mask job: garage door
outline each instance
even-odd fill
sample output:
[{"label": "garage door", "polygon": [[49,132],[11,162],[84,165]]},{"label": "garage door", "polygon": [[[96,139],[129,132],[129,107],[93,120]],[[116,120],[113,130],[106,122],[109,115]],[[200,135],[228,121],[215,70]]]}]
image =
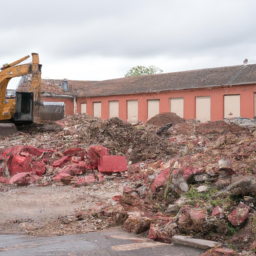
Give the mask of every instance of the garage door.
[{"label": "garage door", "polygon": [[93,109],[94,117],[98,117],[101,118],[101,102],[95,102],[97,103],[93,103]]},{"label": "garage door", "polygon": [[85,103],[83,104],[81,104],[81,113],[87,113],[87,104]]},{"label": "garage door", "polygon": [[182,98],[173,98],[171,99],[170,100],[170,112],[176,113],[176,114],[182,118],[184,117],[184,99]]},{"label": "garage door", "polygon": [[154,116],[158,114],[159,114],[159,100],[148,100],[148,119],[149,119]]},{"label": "garage door", "polygon": [[240,95],[228,95],[224,96],[224,118],[227,118],[240,117]]},{"label": "garage door", "polygon": [[206,122],[211,120],[211,101],[210,97],[196,97],[196,120],[200,120],[200,122]]},{"label": "garage door", "polygon": [[115,117],[119,117],[119,102],[117,101],[110,101],[109,104],[109,118]]},{"label": "garage door", "polygon": [[138,101],[136,100],[129,100],[131,101],[127,101],[127,116],[128,122],[135,123],[139,122],[138,121]]}]

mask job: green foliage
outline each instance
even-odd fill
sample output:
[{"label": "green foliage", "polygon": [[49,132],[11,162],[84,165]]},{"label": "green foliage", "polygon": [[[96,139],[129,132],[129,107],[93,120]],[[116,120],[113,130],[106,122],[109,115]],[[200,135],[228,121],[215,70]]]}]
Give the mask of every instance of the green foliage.
[{"label": "green foliage", "polygon": [[186,191],[186,196],[187,198],[195,200],[195,199],[202,200],[206,200],[210,199],[213,194],[216,193],[217,189],[215,188],[210,188],[208,191],[199,193],[195,187],[193,186],[192,185],[190,189],[187,193]]},{"label": "green foliage", "polygon": [[226,198],[224,198],[212,200],[209,201],[210,204],[215,207],[218,206],[224,206],[224,210],[226,206],[227,207],[232,200],[228,197]]},{"label": "green foliage", "polygon": [[138,65],[138,66],[131,68],[125,75],[125,77],[136,76],[146,75],[150,75],[154,74],[161,73],[164,71],[159,68],[152,65],[148,67]]},{"label": "green foliage", "polygon": [[170,183],[171,176],[173,168],[171,168],[169,174],[166,186],[164,193],[164,199],[166,199],[169,187]]},{"label": "green foliage", "polygon": [[256,238],[256,218],[254,215],[252,218],[252,232],[254,236],[255,240]]},{"label": "green foliage", "polygon": [[236,228],[234,227],[230,224],[228,224],[228,236],[230,236],[230,237],[235,234],[235,233],[239,231],[239,228]]}]

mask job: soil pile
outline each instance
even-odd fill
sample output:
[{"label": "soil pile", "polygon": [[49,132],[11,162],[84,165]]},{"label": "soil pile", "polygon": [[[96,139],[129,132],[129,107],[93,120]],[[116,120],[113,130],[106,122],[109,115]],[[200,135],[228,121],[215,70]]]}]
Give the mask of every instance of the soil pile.
[{"label": "soil pile", "polygon": [[159,127],[165,126],[166,124],[171,123],[173,124],[171,125],[176,125],[176,124],[185,122],[185,120],[174,113],[170,112],[166,112],[166,113],[159,114],[153,117],[146,122],[146,125],[153,125]]}]

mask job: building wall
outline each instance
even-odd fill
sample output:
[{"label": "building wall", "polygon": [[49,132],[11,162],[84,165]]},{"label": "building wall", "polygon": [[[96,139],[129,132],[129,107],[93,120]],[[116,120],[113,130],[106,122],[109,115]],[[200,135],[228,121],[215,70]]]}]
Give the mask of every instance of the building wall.
[{"label": "building wall", "polygon": [[177,91],[154,93],[131,95],[112,96],[104,97],[94,97],[90,98],[82,97],[78,98],[77,103],[77,109],[78,113],[81,113],[81,103],[87,103],[87,114],[94,116],[93,115],[93,102],[101,102],[101,106],[102,110],[101,115],[102,119],[109,119],[109,101],[119,101],[119,117],[124,120],[127,120],[127,100],[138,100],[138,109],[139,120],[142,120],[144,124],[148,118],[148,106],[147,101],[151,99],[159,99],[159,113],[170,112],[170,98],[184,98],[184,119],[196,119],[196,97],[203,97],[207,96],[211,98],[211,121],[220,120],[224,118],[224,95],[240,95],[240,117],[254,118],[254,93],[256,93],[256,84],[254,85],[248,85],[229,87],[206,89],[196,89]]},{"label": "building wall", "polygon": [[[74,107],[73,98],[62,98],[46,97],[41,97],[41,101],[44,102],[64,102],[65,104],[65,113],[63,114],[68,115],[74,115]],[[80,112],[81,111],[81,107],[79,103]]]}]

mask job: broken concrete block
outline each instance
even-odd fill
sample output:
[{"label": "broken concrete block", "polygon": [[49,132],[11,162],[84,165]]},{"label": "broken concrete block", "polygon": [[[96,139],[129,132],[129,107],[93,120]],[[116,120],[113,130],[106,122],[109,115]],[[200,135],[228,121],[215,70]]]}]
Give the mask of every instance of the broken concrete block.
[{"label": "broken concrete block", "polygon": [[217,216],[220,217],[223,213],[223,211],[221,207],[217,206],[213,209],[211,216],[213,217]]},{"label": "broken concrete block", "polygon": [[200,186],[196,188],[199,193],[204,192],[208,190],[208,187],[203,185],[201,186]]},{"label": "broken concrete block", "polygon": [[103,156],[108,156],[109,154],[107,148],[104,147],[100,145],[93,145],[95,146],[90,146],[88,150],[88,156],[90,164],[90,168],[88,169],[94,169],[98,167],[100,160]]},{"label": "broken concrete block", "polygon": [[244,222],[248,215],[250,208],[245,204],[241,202],[240,202],[236,209],[228,216],[228,219],[233,226],[239,226]]},{"label": "broken concrete block", "polygon": [[131,233],[138,234],[139,234],[149,229],[150,228],[150,224],[151,222],[149,218],[136,216],[134,215],[130,215],[127,220],[124,222],[123,227],[126,231]]},{"label": "broken concrete block", "polygon": [[30,156],[26,156],[26,157],[18,155],[12,155],[8,158],[7,163],[8,169],[10,173],[11,176],[15,175],[16,173],[27,172],[32,172],[30,164],[32,160],[32,157]]},{"label": "broken concrete block", "polygon": [[157,175],[157,176],[153,181],[151,185],[151,189],[154,193],[157,189],[158,188],[163,186],[165,187],[167,183],[170,171],[170,168],[168,168],[164,170],[160,172],[161,173]]},{"label": "broken concrete block", "polygon": [[64,165],[64,163],[68,162],[70,159],[70,157],[68,156],[64,156],[62,157],[58,160],[53,163],[52,166],[55,167],[60,167]]},{"label": "broken concrete block", "polygon": [[40,178],[40,177],[30,172],[21,172],[23,173],[18,173],[13,176],[9,181],[10,184],[14,184],[23,185],[23,186],[29,184],[36,183]]},{"label": "broken concrete block", "polygon": [[158,225],[152,223],[150,226],[148,237],[150,239],[151,239],[155,241],[157,241],[158,236],[157,235],[158,232],[160,228]]},{"label": "broken concrete block", "polygon": [[104,172],[106,173],[111,172],[109,173],[116,172],[123,172],[127,170],[127,166],[126,159],[124,156],[103,156],[100,160],[98,167],[98,169],[100,172]]},{"label": "broken concrete block", "polygon": [[207,210],[205,209],[194,209],[196,208],[190,210],[190,217],[194,224],[203,224],[203,223],[206,218],[207,214]]},{"label": "broken concrete block", "polygon": [[220,245],[219,243],[213,241],[201,239],[198,239],[186,236],[176,236],[176,235],[172,237],[172,242],[175,244],[177,244],[192,247],[205,250],[212,248],[213,248]]},{"label": "broken concrete block", "polygon": [[172,205],[169,205],[167,209],[165,211],[166,214],[171,213],[177,213],[179,211],[180,207],[176,204]]},{"label": "broken concrete block", "polygon": [[172,173],[172,178],[171,180],[175,187],[176,187],[182,191],[183,192],[187,192],[189,189],[188,185],[185,181],[184,179],[181,171],[177,171]]}]

